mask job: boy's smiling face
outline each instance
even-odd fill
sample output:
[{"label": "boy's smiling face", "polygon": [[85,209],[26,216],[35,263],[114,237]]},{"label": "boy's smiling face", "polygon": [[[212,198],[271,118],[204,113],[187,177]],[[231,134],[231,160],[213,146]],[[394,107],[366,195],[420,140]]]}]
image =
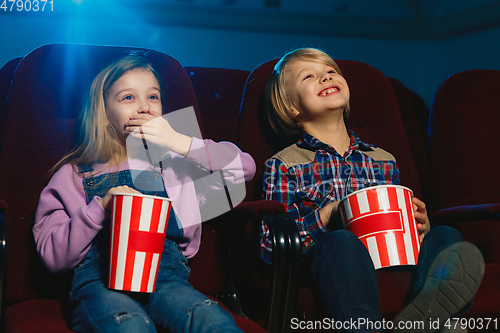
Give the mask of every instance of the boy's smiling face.
[{"label": "boy's smiling face", "polygon": [[323,116],[328,115],[335,111],[339,111],[340,118],[342,116],[343,110],[347,107],[350,96],[348,85],[345,79],[332,67],[325,64],[309,61],[295,60],[286,66],[288,71],[287,76],[286,88],[289,98],[292,103],[292,111],[295,116],[297,121],[308,121],[321,120]]}]

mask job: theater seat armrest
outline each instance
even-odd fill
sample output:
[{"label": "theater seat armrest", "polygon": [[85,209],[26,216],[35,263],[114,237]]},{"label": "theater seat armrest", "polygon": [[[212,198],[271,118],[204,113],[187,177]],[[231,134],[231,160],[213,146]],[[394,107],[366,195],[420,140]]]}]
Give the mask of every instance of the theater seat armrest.
[{"label": "theater seat armrest", "polygon": [[431,223],[440,225],[443,224],[447,225],[459,222],[483,220],[500,220],[500,203],[492,203],[494,204],[468,205],[458,206],[437,211],[429,215]]},{"label": "theater seat armrest", "polygon": [[[241,253],[241,244],[249,240],[234,237],[235,234],[245,233],[244,229],[247,224],[254,229],[261,220],[260,214],[277,214],[286,210],[283,204],[276,201],[264,200],[243,202],[236,206],[227,214],[223,215],[220,222],[223,223],[227,239],[232,239],[226,250],[228,268],[226,290],[217,296],[233,313],[241,316],[246,317],[240,305],[239,294],[235,286],[233,278],[233,267],[241,262],[241,256],[233,253],[235,247],[239,248]],[[233,244],[234,240],[239,244]],[[252,244],[256,246],[259,244]]]},{"label": "theater seat armrest", "polygon": [[258,201],[242,202],[233,209],[233,213],[241,214],[250,215],[255,218],[261,217],[262,214],[286,213],[286,207],[281,203],[277,201],[269,200],[256,200]]},{"label": "theater seat armrest", "polygon": [[273,248],[272,252],[273,278],[272,284],[271,307],[269,316],[268,329],[269,332],[280,332],[289,331],[289,324],[294,315],[297,298],[298,274],[301,261],[301,245],[298,228],[294,220],[286,212],[286,207],[281,203],[277,201],[267,200],[257,200],[259,201],[242,202],[231,211],[234,217],[245,216],[245,218],[237,218],[232,220],[238,220],[244,223],[249,222],[253,224],[258,221],[264,220],[269,229]]},{"label": "theater seat armrest", "polygon": [[269,318],[268,331],[273,332],[284,332],[289,330],[289,324],[294,315],[297,298],[298,278],[298,274],[301,261],[301,245],[299,232],[295,221],[287,213],[269,213],[264,212],[259,215],[266,223],[270,231],[270,236],[273,248],[272,253],[272,261],[274,273],[271,303],[271,312]]}]

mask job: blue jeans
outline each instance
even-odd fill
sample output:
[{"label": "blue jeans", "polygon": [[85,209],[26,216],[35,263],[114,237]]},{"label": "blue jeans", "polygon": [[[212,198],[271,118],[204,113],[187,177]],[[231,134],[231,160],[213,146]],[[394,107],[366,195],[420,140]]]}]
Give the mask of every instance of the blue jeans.
[{"label": "blue jeans", "polygon": [[104,281],[102,271],[107,264],[107,250],[100,251],[98,244],[94,244],[80,265],[75,269],[72,284],[72,289],[69,296],[69,305],[71,313],[70,322],[71,329],[77,332],[146,332],[156,332],[155,324],[168,329],[172,332],[241,332],[231,315],[224,310],[216,303],[194,289],[187,281],[190,272],[186,258],[181,253],[176,243],[166,238],[164,251],[162,255],[155,291],[150,294],[118,291],[107,288],[107,281]]},{"label": "blue jeans", "polygon": [[[352,319],[356,322],[359,317],[374,322],[382,320],[379,304],[378,279],[371,259],[367,250],[358,238],[350,232],[345,230],[337,230],[329,233],[320,238],[304,261],[309,265],[312,276],[320,292],[322,303],[327,315],[337,321],[348,321]],[[414,283],[412,287],[414,296],[420,291],[427,273],[432,263],[442,250],[454,243],[464,240],[463,236],[455,229],[441,226],[431,229],[422,242],[417,265],[415,271]],[[371,332],[365,327],[357,327],[356,332]],[[472,305],[469,304],[461,313],[465,312]]]}]

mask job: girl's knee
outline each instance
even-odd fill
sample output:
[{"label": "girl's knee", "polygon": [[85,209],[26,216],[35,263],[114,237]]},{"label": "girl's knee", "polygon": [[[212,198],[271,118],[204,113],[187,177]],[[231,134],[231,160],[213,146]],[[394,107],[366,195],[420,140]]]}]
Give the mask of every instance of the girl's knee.
[{"label": "girl's knee", "polygon": [[121,311],[114,313],[109,313],[105,315],[91,317],[81,316],[72,321],[71,325],[71,329],[76,332],[108,332],[112,333],[139,332],[152,333],[156,332],[156,327],[154,323],[145,313]]},{"label": "girl's knee", "polygon": [[112,331],[117,333],[124,332],[141,332],[152,333],[156,332],[156,328],[154,322],[148,317],[142,313],[121,312],[113,315],[113,324],[114,330]]},{"label": "girl's knee", "polygon": [[187,323],[189,327],[188,331],[195,332],[242,332],[237,326],[232,316],[220,307],[217,302],[208,299],[203,302],[196,303],[189,309],[188,314],[189,319]]}]

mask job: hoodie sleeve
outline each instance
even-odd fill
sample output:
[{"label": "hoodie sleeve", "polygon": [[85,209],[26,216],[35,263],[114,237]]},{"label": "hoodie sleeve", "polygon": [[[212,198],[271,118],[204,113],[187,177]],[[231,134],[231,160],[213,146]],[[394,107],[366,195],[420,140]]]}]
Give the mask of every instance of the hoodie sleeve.
[{"label": "hoodie sleeve", "polygon": [[109,218],[109,214],[97,200],[101,199],[97,196],[88,204],[82,184],[82,178],[75,173],[71,165],[65,165],[55,174],[41,193],[38,207],[35,216],[33,231],[38,253],[42,261],[49,270],[54,273],[63,273],[75,267],[83,258],[89,249],[92,240],[102,228],[105,220]]},{"label": "hoodie sleeve", "polygon": [[[206,170],[215,171],[222,171],[229,174],[239,174],[244,177],[244,181],[247,182],[253,178],[256,170],[256,166],[252,157],[247,153],[242,152],[237,146],[229,142],[215,142],[209,139],[203,140],[193,137],[190,149],[187,156],[187,159],[199,165]],[[239,182],[239,179],[234,181]]]}]

